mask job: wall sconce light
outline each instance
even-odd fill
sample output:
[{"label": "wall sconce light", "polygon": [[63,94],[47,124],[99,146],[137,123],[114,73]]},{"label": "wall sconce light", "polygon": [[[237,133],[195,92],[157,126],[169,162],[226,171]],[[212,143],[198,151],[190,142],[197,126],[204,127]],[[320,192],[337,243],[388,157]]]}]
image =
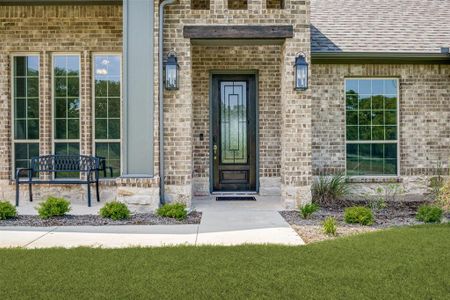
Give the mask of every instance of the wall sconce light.
[{"label": "wall sconce light", "polygon": [[308,62],[307,64],[305,54],[301,53],[296,55],[294,67],[295,75],[295,90],[302,91],[307,90],[308,86]]},{"label": "wall sconce light", "polygon": [[178,88],[178,73],[179,67],[177,61],[176,53],[171,51],[168,55],[167,60],[165,66],[165,89],[168,90],[177,90]]}]

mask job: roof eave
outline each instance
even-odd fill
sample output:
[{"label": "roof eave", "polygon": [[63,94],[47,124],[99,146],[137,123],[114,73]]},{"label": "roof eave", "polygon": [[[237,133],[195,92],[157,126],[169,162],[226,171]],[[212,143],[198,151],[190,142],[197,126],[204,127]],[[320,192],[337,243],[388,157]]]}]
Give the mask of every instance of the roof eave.
[{"label": "roof eave", "polygon": [[312,52],[311,56],[312,58],[312,63],[325,64],[348,63],[361,63],[384,64],[450,64],[450,55],[443,53],[419,53],[373,52]]}]

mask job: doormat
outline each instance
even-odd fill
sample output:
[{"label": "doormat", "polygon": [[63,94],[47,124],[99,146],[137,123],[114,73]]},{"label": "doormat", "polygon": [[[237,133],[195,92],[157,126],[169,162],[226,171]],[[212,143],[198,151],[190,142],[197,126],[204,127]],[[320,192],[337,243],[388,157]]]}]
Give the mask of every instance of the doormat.
[{"label": "doormat", "polygon": [[252,196],[219,196],[221,197],[216,197],[216,201],[256,201],[256,198]]}]

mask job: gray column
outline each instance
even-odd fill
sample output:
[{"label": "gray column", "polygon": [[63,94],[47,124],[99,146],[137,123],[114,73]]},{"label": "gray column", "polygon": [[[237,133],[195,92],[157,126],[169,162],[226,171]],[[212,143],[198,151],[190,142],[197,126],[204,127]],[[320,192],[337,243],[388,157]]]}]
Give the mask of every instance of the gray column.
[{"label": "gray column", "polygon": [[154,121],[153,114],[153,94],[154,84],[153,73],[154,69],[153,62],[153,18],[154,12],[153,1],[143,0],[123,0],[123,132],[123,144],[122,148],[123,154],[123,176],[142,177],[150,177],[154,175],[153,140]]}]

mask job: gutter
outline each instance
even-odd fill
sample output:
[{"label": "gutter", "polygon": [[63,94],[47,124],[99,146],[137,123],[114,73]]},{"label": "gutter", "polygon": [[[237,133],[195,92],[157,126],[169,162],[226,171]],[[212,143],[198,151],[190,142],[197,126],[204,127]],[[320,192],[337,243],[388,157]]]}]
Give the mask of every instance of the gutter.
[{"label": "gutter", "polygon": [[450,64],[450,56],[446,53],[411,53],[365,52],[312,52],[311,57],[313,63],[329,64],[342,63],[362,63],[385,64]]},{"label": "gutter", "polygon": [[159,164],[160,186],[160,204],[165,204],[165,191],[164,176],[165,178],[164,169],[164,93],[163,70],[163,61],[164,29],[164,10],[165,6],[173,4],[177,1],[175,0],[165,0],[159,4],[159,43],[158,47],[159,51],[158,55],[159,63],[159,78],[158,82],[159,86],[159,147]]}]

